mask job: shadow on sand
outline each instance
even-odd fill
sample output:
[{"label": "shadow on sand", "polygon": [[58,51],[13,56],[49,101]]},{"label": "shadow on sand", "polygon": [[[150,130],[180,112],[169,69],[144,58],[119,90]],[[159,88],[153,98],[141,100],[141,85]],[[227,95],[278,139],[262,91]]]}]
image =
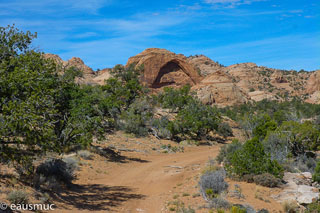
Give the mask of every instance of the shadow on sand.
[{"label": "shadow on sand", "polygon": [[122,186],[107,186],[98,184],[86,185],[80,185],[74,184],[68,188],[68,190],[60,194],[56,194],[52,195],[53,199],[58,202],[57,207],[60,208],[66,208],[64,204],[71,206],[80,210],[89,210],[94,211],[111,210],[112,207],[116,207],[120,205],[124,202],[134,199],[144,199],[145,195],[138,194],[132,193],[132,189]]},{"label": "shadow on sand", "polygon": [[123,163],[127,163],[131,161],[134,161],[142,163],[147,163],[151,161],[144,160],[139,158],[134,158],[121,155],[120,152],[116,151],[113,149],[108,147],[106,148],[102,148],[97,146],[93,146],[93,151],[101,156],[105,157],[106,158],[110,161],[112,162]]}]

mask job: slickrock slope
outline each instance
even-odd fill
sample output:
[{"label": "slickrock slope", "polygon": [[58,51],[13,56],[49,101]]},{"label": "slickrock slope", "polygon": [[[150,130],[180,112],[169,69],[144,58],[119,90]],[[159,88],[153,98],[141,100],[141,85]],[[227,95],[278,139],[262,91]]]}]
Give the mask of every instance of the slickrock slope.
[{"label": "slickrock slope", "polygon": [[83,61],[79,58],[77,57],[73,57],[67,61],[62,60],[58,55],[48,53],[43,55],[45,59],[50,59],[54,60],[57,64],[61,66],[60,68],[62,72],[66,69],[72,67],[73,67],[77,68],[83,72],[83,77],[79,78],[76,79],[77,82],[81,84],[100,84],[100,85],[104,84],[104,81],[110,77],[110,69],[105,69],[100,71],[94,72],[89,66],[85,65]]},{"label": "slickrock slope", "polygon": [[198,97],[203,103],[211,105],[214,104],[218,106],[228,106],[236,104],[242,104],[247,102],[250,98],[249,96],[233,83],[232,77],[231,77],[222,71],[215,71],[206,77],[198,84],[192,87],[192,91],[196,91]]},{"label": "slickrock slope", "polygon": [[154,48],[149,48],[137,55],[132,57],[128,59],[127,65],[134,64],[137,66],[144,65],[144,70],[143,81],[148,86],[152,88],[160,88],[164,86],[181,86],[187,84],[194,85],[201,81],[201,76],[197,72],[194,66],[188,62],[186,57],[180,54],[176,54],[164,49]]},{"label": "slickrock slope", "polygon": [[320,104],[320,70],[316,70],[318,71],[312,73],[308,79],[306,83],[306,91],[309,95],[310,94],[307,100],[305,101],[312,103],[316,103]]},{"label": "slickrock slope", "polygon": [[197,56],[192,56],[188,57],[188,62],[192,64],[200,73],[201,76],[207,76],[215,72],[223,69],[223,66],[207,57],[203,55],[195,55]]}]

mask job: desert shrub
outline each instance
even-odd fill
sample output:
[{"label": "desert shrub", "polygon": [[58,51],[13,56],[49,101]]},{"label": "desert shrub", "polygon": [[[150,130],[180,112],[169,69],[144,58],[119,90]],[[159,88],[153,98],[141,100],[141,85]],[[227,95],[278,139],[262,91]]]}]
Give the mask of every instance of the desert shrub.
[{"label": "desert shrub", "polygon": [[270,174],[266,173],[263,174],[254,176],[253,179],[256,184],[268,187],[272,187],[271,188],[279,186],[281,184],[281,180],[278,178],[277,178]]},{"label": "desert shrub", "polygon": [[312,202],[314,203],[308,204],[306,207],[306,211],[304,212],[309,213],[319,213],[320,211],[320,202],[318,201],[316,202]]},{"label": "desert shrub", "polygon": [[46,151],[63,152],[65,148],[76,144],[89,145],[101,122],[102,116],[96,108],[91,104],[94,99],[90,99],[91,95],[85,95],[88,91],[84,87],[75,83],[75,78],[81,76],[81,70],[74,68],[63,69],[52,60],[43,58],[43,54],[33,49],[31,45],[32,41],[36,36],[29,32],[23,33],[11,25],[6,28],[0,27],[0,98],[0,122],[6,125],[0,125],[0,161],[5,162],[9,161],[21,164],[27,161],[32,161],[35,155],[41,155],[46,153]]},{"label": "desert shrub", "polygon": [[160,103],[161,107],[170,109],[174,111],[178,111],[182,109],[185,106],[194,100],[193,96],[190,94],[190,90],[191,86],[189,84],[178,89],[176,89],[168,87],[164,88],[164,91],[157,96],[156,98],[159,103]]},{"label": "desert shrub", "polygon": [[286,202],[282,203],[282,206],[285,213],[294,213],[299,212],[299,206],[296,201],[284,201]]},{"label": "desert shrub", "polygon": [[243,204],[235,204],[231,207],[231,211],[229,212],[234,213],[256,213],[256,212],[250,205],[246,204],[242,205]]},{"label": "desert shrub", "polygon": [[188,208],[184,207],[182,207],[182,208],[177,210],[176,212],[179,213],[195,213],[196,212],[193,208],[189,206]]},{"label": "desert shrub", "polygon": [[[44,162],[37,167],[36,170],[37,179],[35,185],[36,183],[36,187],[39,187],[41,183],[49,181],[50,182],[55,182],[55,181],[64,183],[69,184],[75,179],[75,171],[77,168],[77,164],[75,160],[70,158],[67,158],[63,160],[59,159],[49,159]],[[39,181],[41,177],[43,180]]]},{"label": "desert shrub", "polygon": [[218,124],[217,132],[224,137],[234,136],[233,135],[233,133],[231,128],[228,123],[224,122]]},{"label": "desert shrub", "polygon": [[290,149],[291,153],[296,156],[299,155],[303,154],[308,150],[317,150],[320,144],[320,136],[319,138],[320,133],[311,122],[297,123],[299,122],[290,121],[286,121],[276,130],[281,133],[284,132],[287,137],[288,143],[289,141]]},{"label": "desert shrub", "polygon": [[158,119],[153,119],[151,125],[153,127],[151,127],[153,134],[154,135],[158,138],[167,139],[171,139],[172,137],[172,135],[169,129],[168,128],[170,122],[167,118],[167,117],[164,116]]},{"label": "desert shrub", "polygon": [[270,154],[271,160],[277,160],[280,164],[285,163],[290,153],[290,145],[285,134],[278,132],[269,132],[263,142],[262,142],[266,153]]},{"label": "desert shrub", "polygon": [[91,152],[87,150],[81,150],[77,152],[77,155],[86,160],[91,160],[93,156]]},{"label": "desert shrub", "polygon": [[318,161],[316,166],[315,169],[314,173],[312,177],[313,181],[320,183],[320,161]]},{"label": "desert shrub", "polygon": [[256,175],[265,173],[269,173],[277,177],[282,178],[283,174],[283,169],[276,160],[271,160],[269,155],[265,153],[264,148],[261,142],[256,138],[252,138],[254,139],[249,140],[244,144],[242,148],[237,150],[231,154],[229,163],[226,163],[226,168],[228,173],[232,176],[236,176],[241,177],[247,174],[256,174]]},{"label": "desert shrub", "polygon": [[145,98],[141,99],[137,99],[134,103],[132,103],[128,109],[122,113],[121,118],[119,122],[119,127],[128,133],[132,133],[136,135],[137,136],[143,136],[147,135],[150,127],[151,121],[153,114],[153,108],[149,103],[149,102],[146,96]]},{"label": "desert shrub", "polygon": [[220,170],[212,172],[203,174],[201,177],[199,182],[200,192],[205,199],[206,200],[208,201],[216,197],[217,197],[217,195],[224,191],[228,188],[228,184],[224,181],[225,175],[225,171],[223,170]]},{"label": "desert shrub", "polygon": [[231,144],[224,145],[220,150],[218,156],[216,158],[217,162],[220,163],[224,162],[226,163],[230,163],[230,159],[232,155],[234,152],[242,147],[242,144],[237,140],[233,140]]},{"label": "desert shrub", "polygon": [[234,213],[246,213],[246,210],[245,209],[238,206],[232,206],[231,209],[231,211],[229,212]]},{"label": "desert shrub", "polygon": [[214,172],[221,169],[221,167],[217,165],[216,164],[214,159],[210,159],[207,163],[207,164],[203,171],[202,170],[202,174]]},{"label": "desert shrub", "polygon": [[246,174],[242,176],[241,179],[242,180],[249,183],[253,183],[254,181],[254,179],[255,175],[253,174]]},{"label": "desert shrub", "polygon": [[277,123],[273,120],[271,118],[268,114],[264,114],[257,120],[257,124],[255,128],[253,130],[253,136],[256,137],[263,139],[264,139],[269,131],[274,131],[277,127]]},{"label": "desert shrub", "polygon": [[10,193],[7,196],[7,200],[11,202],[13,204],[28,204],[29,198],[28,199],[28,195],[25,191],[19,190],[15,191],[8,192]]},{"label": "desert shrub", "polygon": [[220,197],[216,197],[218,198],[214,198],[210,200],[208,204],[209,206],[209,208],[220,209],[220,210],[223,209],[229,209],[231,205],[228,201]]},{"label": "desert shrub", "polygon": [[270,212],[266,209],[261,209],[256,212],[258,213],[268,213]]},{"label": "desert shrub", "polygon": [[209,106],[203,105],[200,101],[195,101],[192,103],[187,104],[184,108],[180,110],[175,120],[171,126],[169,124],[169,129],[174,136],[180,134],[183,136],[187,136],[193,139],[197,140],[202,138],[206,136],[211,131],[217,130],[220,119],[220,115],[216,108]]},{"label": "desert shrub", "polygon": [[295,161],[293,161],[292,166],[299,172],[309,172],[313,173],[316,167],[317,163],[317,162],[313,157],[309,157],[305,154],[301,155],[300,155],[295,158]]}]

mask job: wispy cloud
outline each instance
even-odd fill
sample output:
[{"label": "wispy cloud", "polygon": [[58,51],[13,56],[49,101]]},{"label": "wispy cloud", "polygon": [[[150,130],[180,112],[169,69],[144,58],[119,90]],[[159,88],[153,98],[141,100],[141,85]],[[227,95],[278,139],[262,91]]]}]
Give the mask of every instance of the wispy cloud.
[{"label": "wispy cloud", "polygon": [[[28,13],[47,14],[52,14],[59,15],[66,14],[70,13],[74,11],[82,11],[88,13],[94,14],[101,8],[108,5],[112,4],[112,0],[89,0],[91,1],[85,0],[45,0],[42,1],[34,0],[23,1],[19,0],[12,0],[5,2],[0,2],[0,14],[4,11],[8,14],[12,14],[12,15],[16,14],[20,15]],[[68,13],[65,12],[68,11]]]},{"label": "wispy cloud", "polygon": [[266,0],[204,0],[205,3],[210,4],[216,7],[217,8],[221,7],[224,8],[234,8],[240,5],[247,4],[252,4],[253,2],[268,1]]}]

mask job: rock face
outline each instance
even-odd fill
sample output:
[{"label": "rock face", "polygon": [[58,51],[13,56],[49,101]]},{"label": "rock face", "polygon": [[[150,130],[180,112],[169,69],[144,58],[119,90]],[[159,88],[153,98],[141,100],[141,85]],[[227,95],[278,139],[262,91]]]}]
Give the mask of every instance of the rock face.
[{"label": "rock face", "polygon": [[95,72],[88,66],[79,58],[78,57],[74,57],[70,59],[67,61],[62,60],[58,55],[52,54],[47,53],[42,56],[47,59],[52,59],[59,66],[62,74],[63,70],[71,67],[75,67],[83,72],[83,77],[79,78],[76,78],[76,82],[82,84],[96,84],[103,85],[105,80],[106,80],[111,77],[110,72],[111,69],[106,69],[99,71]]},{"label": "rock face", "polygon": [[163,49],[154,48],[150,48],[133,57],[129,58],[127,65],[134,64],[137,66],[144,65],[144,73],[142,81],[150,88],[160,88],[166,86],[179,86],[187,84],[194,85],[201,81],[201,77],[192,64],[188,63],[186,57],[182,55],[178,55],[167,50]]},{"label": "rock face", "polygon": [[[181,54],[176,54],[164,49],[150,48],[128,59],[127,66],[133,63],[137,66],[144,65],[144,72],[140,81],[155,92],[166,86],[179,87],[188,84],[192,86],[192,91],[195,91],[200,100],[209,105],[225,106],[241,104],[253,101],[260,101],[264,99],[283,101],[298,97],[307,102],[320,104],[320,70],[311,72],[301,71],[288,71],[259,66],[254,63],[246,63],[236,64],[225,67],[203,55],[190,56],[188,58]],[[63,61],[59,56],[51,54],[45,54],[44,57],[53,59],[64,68],[73,66],[83,71],[83,77],[76,79],[78,83],[87,84],[96,84],[103,85],[107,79],[111,77],[110,71],[113,69],[105,69],[95,72],[89,67],[79,58],[74,57],[67,61]]]},{"label": "rock face", "polygon": [[200,71],[201,76],[207,76],[215,72],[223,69],[223,66],[207,57],[203,55],[195,55],[197,56],[192,56],[188,57],[188,62],[192,64],[196,69]]},{"label": "rock face", "polygon": [[311,173],[307,172],[301,173],[289,173],[289,172],[284,174],[284,181],[287,182],[283,189],[283,191],[279,194],[273,197],[276,199],[281,202],[286,201],[296,201],[300,204],[309,204],[319,199],[319,190],[316,188],[312,186],[312,179],[311,181],[312,176]]},{"label": "rock face", "polygon": [[199,99],[204,103],[210,105],[214,104],[218,106],[228,106],[236,104],[241,104],[246,103],[249,99],[246,93],[245,93],[234,84],[231,77],[222,71],[215,71],[209,75],[204,78],[200,83],[192,87],[192,90],[196,92]]}]

